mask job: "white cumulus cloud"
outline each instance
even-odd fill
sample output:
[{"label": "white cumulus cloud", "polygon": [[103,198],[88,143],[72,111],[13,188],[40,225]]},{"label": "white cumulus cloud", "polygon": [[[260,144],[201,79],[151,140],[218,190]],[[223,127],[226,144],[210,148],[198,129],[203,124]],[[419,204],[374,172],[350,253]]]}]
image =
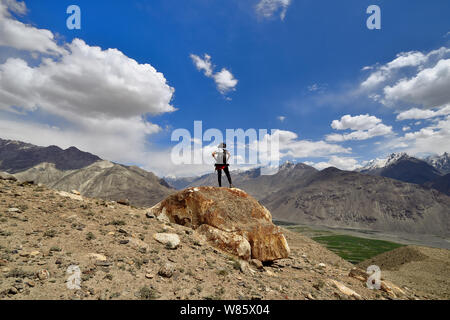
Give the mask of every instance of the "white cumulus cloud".
[{"label": "white cumulus cloud", "polygon": [[64,52],[64,48],[58,46],[55,41],[53,33],[49,30],[36,28],[30,25],[27,25],[13,18],[11,12],[21,15],[25,14],[27,10],[25,3],[12,0],[0,0],[0,46],[12,47],[16,49],[55,55],[56,54],[60,54]]},{"label": "white cumulus cloud", "polygon": [[148,116],[171,112],[175,110],[171,103],[174,92],[163,75],[149,64],[139,63],[116,49],[104,49],[86,44],[82,39],[75,39],[70,43],[65,43],[58,46],[53,40],[53,35],[50,31],[28,26],[15,19],[9,12],[26,14],[25,3],[12,0],[0,0],[0,45],[21,50],[33,55],[35,60],[31,65],[22,54],[18,55],[11,51],[11,55],[0,66],[0,130],[3,138],[21,140],[41,145],[75,146],[113,161],[137,164],[144,164],[150,158],[148,136],[160,132],[162,128],[148,121]]},{"label": "white cumulus cloud", "polygon": [[421,119],[425,119],[436,118],[434,117],[449,115],[450,113],[450,105],[446,105],[445,107],[439,108],[435,110],[426,110],[415,108],[410,109],[406,111],[404,111],[398,114],[396,118],[398,120],[408,120],[412,119],[416,120]]},{"label": "white cumulus cloud", "polygon": [[226,94],[227,92],[235,90],[236,84],[237,86],[238,81],[230,71],[225,68],[222,68],[221,71],[214,73],[214,66],[211,61],[211,56],[205,53],[203,58],[195,54],[191,54],[190,57],[196,67],[199,71],[203,71],[205,76],[211,78],[215,81],[218,91],[223,94]]},{"label": "white cumulus cloud", "polygon": [[382,120],[376,117],[366,114],[356,116],[346,115],[342,116],[340,120],[333,120],[331,124],[331,128],[338,130],[345,130],[349,129],[353,131],[349,133],[339,134],[330,134],[326,136],[326,141],[337,142],[341,142],[349,140],[366,140],[374,137],[387,135],[392,134],[392,126],[387,126],[382,123]]}]

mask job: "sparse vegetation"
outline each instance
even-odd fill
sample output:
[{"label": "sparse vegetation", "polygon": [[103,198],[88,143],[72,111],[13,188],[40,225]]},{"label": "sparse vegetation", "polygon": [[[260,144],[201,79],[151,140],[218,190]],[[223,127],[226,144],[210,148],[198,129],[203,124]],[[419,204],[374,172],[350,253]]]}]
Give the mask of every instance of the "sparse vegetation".
[{"label": "sparse vegetation", "polygon": [[114,220],[110,222],[111,225],[118,226],[122,226],[126,225],[126,222],[122,220]]},{"label": "sparse vegetation", "polygon": [[140,289],[138,293],[139,298],[143,300],[152,300],[160,298],[158,293],[155,289],[145,286]]}]

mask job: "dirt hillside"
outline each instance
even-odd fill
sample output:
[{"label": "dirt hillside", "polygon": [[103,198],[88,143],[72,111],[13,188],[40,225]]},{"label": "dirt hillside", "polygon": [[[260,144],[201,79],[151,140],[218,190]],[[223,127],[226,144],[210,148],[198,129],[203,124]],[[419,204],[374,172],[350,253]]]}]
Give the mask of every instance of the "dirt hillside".
[{"label": "dirt hillside", "polygon": [[417,291],[434,298],[450,299],[450,250],[424,247],[418,246],[405,246],[376,256],[359,264],[362,269],[366,268],[370,265],[378,265],[382,272],[383,277],[395,283],[401,283],[405,286],[413,288]]},{"label": "dirt hillside", "polygon": [[[364,283],[347,275],[353,266],[313,241],[295,233],[283,230],[291,250],[290,257],[259,268],[241,261],[198,240],[190,228],[163,222],[146,216],[147,210],[95,199],[87,199],[75,194],[58,192],[42,186],[20,184],[14,181],[0,179],[0,299],[393,299],[386,292],[367,289]],[[175,247],[162,244],[154,239],[155,233],[177,234],[181,243]],[[427,295],[415,294],[413,289],[405,289],[405,294],[397,297],[404,299],[427,299]],[[78,284],[74,279],[77,270],[81,271],[80,289],[69,289],[66,282],[69,278],[72,284]]]}]

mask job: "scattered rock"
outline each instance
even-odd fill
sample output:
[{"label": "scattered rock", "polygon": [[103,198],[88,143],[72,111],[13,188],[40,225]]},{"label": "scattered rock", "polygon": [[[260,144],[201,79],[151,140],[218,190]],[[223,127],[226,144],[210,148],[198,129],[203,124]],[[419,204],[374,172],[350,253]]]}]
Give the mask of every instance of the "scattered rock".
[{"label": "scattered rock", "polygon": [[358,300],[362,299],[362,297],[357,293],[353,290],[347,287],[341,283],[335,280],[331,279],[330,278],[330,283],[336,287],[339,291],[347,296],[353,297],[354,298]]},{"label": "scattered rock", "polygon": [[179,246],[180,242],[179,236],[177,234],[169,233],[157,233],[153,235],[153,238],[157,241],[165,245],[169,248],[171,249],[175,249]]},{"label": "scattered rock", "polygon": [[129,240],[127,239],[122,239],[124,240],[120,240],[119,243],[122,244],[128,244],[129,242]]},{"label": "scattered rock", "polygon": [[71,193],[75,195],[81,195],[81,193],[79,191],[75,190],[71,190]]},{"label": "scattered rock", "polygon": [[75,194],[66,192],[64,191],[57,191],[56,193],[61,196],[64,197],[69,198],[74,200],[83,201],[83,197],[80,195]]},{"label": "scattered rock", "polygon": [[326,264],[324,263],[320,263],[316,266],[320,269],[324,269],[326,266]]},{"label": "scattered rock", "polygon": [[175,270],[175,268],[173,264],[171,263],[164,263],[166,264],[162,265],[158,272],[159,275],[163,277],[169,278],[172,277]]},{"label": "scattered rock", "polygon": [[240,261],[239,262],[239,268],[242,273],[246,273],[249,269],[249,266],[247,262],[242,260]]},{"label": "scattered rock", "polygon": [[153,219],[157,217],[152,213],[150,211],[146,213],[146,217],[152,219]]},{"label": "scattered rock", "polygon": [[130,206],[130,201],[127,199],[121,199],[117,201],[117,203],[122,205],[129,206]]},{"label": "scattered rock", "polygon": [[108,261],[96,261],[95,264],[97,266],[106,267],[110,267],[113,263]]},{"label": "scattered rock", "polygon": [[15,287],[11,287],[8,292],[10,294],[15,295],[19,293],[17,289]]},{"label": "scattered rock", "polygon": [[106,256],[105,256],[101,254],[94,253],[90,253],[86,256],[88,256],[88,258],[93,259],[97,261],[107,261],[107,260]]},{"label": "scattered rock", "polygon": [[260,270],[264,269],[263,265],[261,261],[257,259],[251,259],[250,262],[253,266]]},{"label": "scattered rock", "polygon": [[150,273],[146,273],[145,276],[147,279],[153,279],[154,277],[154,275]]},{"label": "scattered rock", "polygon": [[22,211],[18,208],[9,208],[8,211],[10,213],[21,213]]},{"label": "scattered rock", "polygon": [[150,248],[149,245],[145,242],[139,239],[132,237],[128,237],[126,241],[127,241],[134,247],[139,250],[142,250],[146,252]]}]

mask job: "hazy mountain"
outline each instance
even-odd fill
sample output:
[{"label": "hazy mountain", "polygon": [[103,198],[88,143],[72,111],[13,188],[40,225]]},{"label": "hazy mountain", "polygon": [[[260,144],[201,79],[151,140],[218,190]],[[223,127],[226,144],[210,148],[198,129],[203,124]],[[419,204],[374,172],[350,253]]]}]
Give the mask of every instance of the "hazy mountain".
[{"label": "hazy mountain", "polygon": [[198,177],[192,177],[178,178],[169,176],[165,176],[164,179],[171,187],[176,189],[179,190],[186,188],[186,187],[194,181],[200,178]]},{"label": "hazy mountain", "polygon": [[[276,192],[285,187],[294,184],[298,185],[303,182],[307,181],[308,177],[317,171],[316,169],[302,163],[295,164],[291,162],[287,162],[280,166],[278,172],[272,175],[261,175],[261,169],[257,168],[245,171],[232,171],[230,172],[232,179],[233,185],[244,190],[251,195],[258,199],[262,199],[272,193]],[[209,174],[201,177],[192,181],[188,186],[204,186],[209,185],[216,186],[218,185],[216,172]],[[228,182],[225,174],[222,174],[222,186],[228,186]]]},{"label": "hazy mountain", "polygon": [[80,169],[102,159],[90,153],[81,151],[74,147],[64,150],[56,146],[42,147],[18,141],[6,140],[0,139],[0,171],[4,171],[10,173],[14,173],[23,171],[42,163],[51,163],[55,164],[55,168],[61,170],[65,170]]},{"label": "hazy mountain", "polygon": [[395,232],[418,233],[440,235],[450,235],[449,219],[450,197],[433,190],[428,190],[420,186],[383,177],[345,171],[334,168],[328,168],[310,176],[306,181],[302,181],[298,184],[293,184],[274,193],[261,201],[273,213],[274,219],[299,223],[323,225],[331,227],[343,227]]},{"label": "hazy mountain", "polygon": [[411,157],[405,153],[393,153],[386,159],[378,159],[370,161],[365,167],[359,169],[358,172],[391,178],[406,182],[418,184],[423,184],[427,182],[433,181],[440,177],[441,173],[435,168],[423,160]]},{"label": "hazy mountain", "polygon": [[450,173],[450,154],[446,152],[445,153],[439,156],[439,155],[430,156],[424,159],[427,163],[431,165],[439,171],[444,175]]},{"label": "hazy mountain", "polygon": [[37,183],[41,183],[58,190],[67,191],[76,190],[85,196],[112,200],[129,199],[132,204],[140,206],[151,206],[163,199],[174,191],[164,180],[149,172],[134,166],[126,166],[102,160],[98,157],[89,153],[81,151],[74,147],[63,150],[57,147],[40,147],[18,141],[0,140],[0,171],[12,172],[19,181],[31,180]]}]

